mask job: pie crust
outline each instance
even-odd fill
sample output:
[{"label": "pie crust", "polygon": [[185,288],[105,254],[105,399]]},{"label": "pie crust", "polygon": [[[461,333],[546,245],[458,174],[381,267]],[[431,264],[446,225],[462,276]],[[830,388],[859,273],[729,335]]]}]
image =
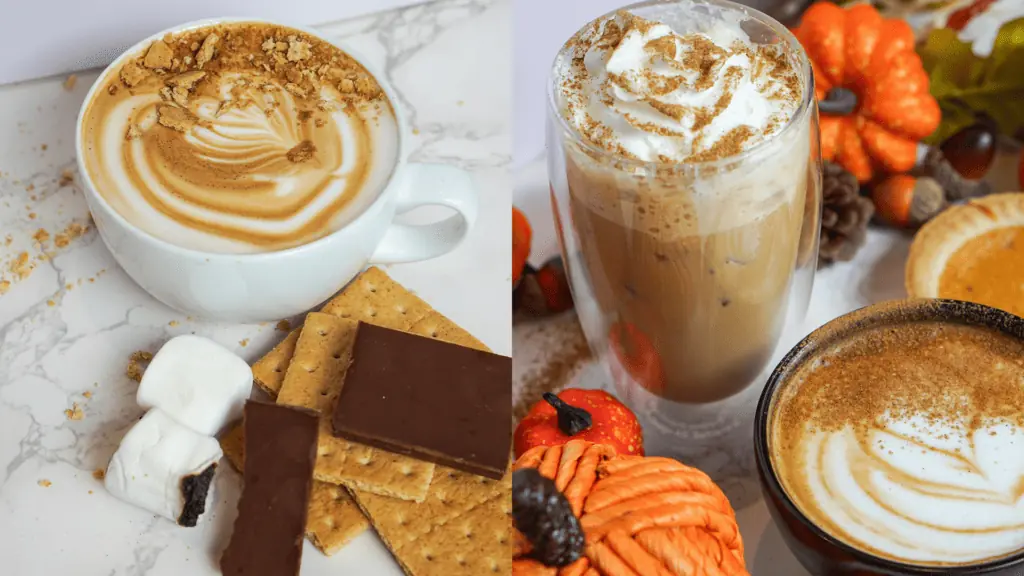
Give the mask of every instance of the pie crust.
[{"label": "pie crust", "polygon": [[[906,266],[905,284],[909,297],[940,298],[940,281],[951,257],[970,241],[996,230],[1004,228],[1024,228],[1024,193],[1014,192],[991,195],[949,208],[927,223],[918,231],[911,246]],[[1003,270],[1003,274],[1017,274],[1020,282],[1024,285],[1024,269],[1016,270]],[[984,284],[986,278],[977,278],[977,284]],[[1004,307],[1010,303],[999,306],[991,301],[985,304]],[[1024,250],[1024,246],[1014,249]]]}]

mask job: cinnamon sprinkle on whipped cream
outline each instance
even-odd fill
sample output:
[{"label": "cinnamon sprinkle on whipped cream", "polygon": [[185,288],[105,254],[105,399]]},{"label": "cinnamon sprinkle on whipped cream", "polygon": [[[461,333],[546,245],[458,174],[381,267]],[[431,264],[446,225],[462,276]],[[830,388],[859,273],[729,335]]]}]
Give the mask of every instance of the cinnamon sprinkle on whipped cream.
[{"label": "cinnamon sprinkle on whipped cream", "polygon": [[615,154],[646,162],[703,162],[733,156],[780,131],[799,107],[804,85],[780,44],[754,44],[738,24],[718,22],[699,32],[679,33],[667,24],[621,11],[593,22],[570,39],[555,65],[557,71],[556,100],[565,119],[589,142]]}]

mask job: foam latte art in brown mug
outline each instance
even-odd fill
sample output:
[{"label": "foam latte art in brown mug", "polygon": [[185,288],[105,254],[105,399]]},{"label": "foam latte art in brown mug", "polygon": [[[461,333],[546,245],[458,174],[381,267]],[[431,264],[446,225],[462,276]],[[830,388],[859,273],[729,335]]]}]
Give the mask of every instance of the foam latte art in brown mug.
[{"label": "foam latte art in brown mug", "polygon": [[875,556],[911,565],[938,566],[974,565],[1024,550],[1024,343],[987,328],[932,322],[918,323],[869,329],[802,366],[777,395],[769,428],[771,462],[787,495],[809,520],[840,541]]},{"label": "foam latte art in brown mug", "polygon": [[297,30],[268,24],[240,22],[203,27],[163,37],[100,80],[107,88],[98,90],[85,111],[81,128],[86,168],[100,195],[125,219],[153,236],[182,247],[213,253],[249,253],[275,251],[305,244],[333,232],[359,215],[386,185],[398,156],[398,129],[393,108],[374,78],[342,50]]}]

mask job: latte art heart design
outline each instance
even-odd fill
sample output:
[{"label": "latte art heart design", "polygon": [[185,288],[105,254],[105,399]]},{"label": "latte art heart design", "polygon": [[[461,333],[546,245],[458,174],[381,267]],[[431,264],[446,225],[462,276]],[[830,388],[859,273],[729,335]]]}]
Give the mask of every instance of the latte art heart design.
[{"label": "latte art heart design", "polygon": [[972,430],[933,426],[922,418],[896,421],[860,434],[852,429],[809,434],[805,447],[803,474],[811,497],[815,503],[814,520],[859,546],[892,557],[920,561],[958,563],[995,556],[1024,543],[1024,460],[1011,455],[1024,449],[1024,430],[1009,423],[995,423]]}]

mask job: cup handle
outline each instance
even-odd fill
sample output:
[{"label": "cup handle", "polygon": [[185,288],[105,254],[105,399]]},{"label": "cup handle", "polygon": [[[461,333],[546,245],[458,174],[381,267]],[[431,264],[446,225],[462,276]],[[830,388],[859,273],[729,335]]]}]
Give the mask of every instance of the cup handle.
[{"label": "cup handle", "polygon": [[392,223],[370,259],[370,263],[377,264],[403,263],[435,258],[452,250],[462,242],[475,222],[478,210],[478,201],[470,175],[465,171],[451,166],[438,164],[408,164],[405,168],[404,181],[397,200],[396,214],[401,214],[422,206],[443,206],[453,209],[458,213],[437,222],[417,225]]}]

